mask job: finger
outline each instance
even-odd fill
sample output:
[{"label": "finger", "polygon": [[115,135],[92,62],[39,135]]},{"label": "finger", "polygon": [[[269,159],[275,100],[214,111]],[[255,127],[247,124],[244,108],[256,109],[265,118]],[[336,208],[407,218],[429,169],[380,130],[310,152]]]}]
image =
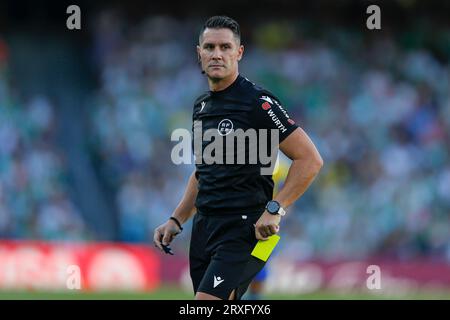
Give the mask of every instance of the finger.
[{"label": "finger", "polygon": [[162,252],[163,250],[163,249],[160,242],[161,236],[161,234],[159,230],[160,229],[156,229],[154,233],[154,236],[153,241],[156,247],[158,247]]},{"label": "finger", "polygon": [[268,236],[265,226],[261,226],[258,228],[257,229],[261,237],[260,241],[261,240],[267,240],[268,238]]},{"label": "finger", "polygon": [[166,230],[162,239],[162,243],[166,246],[172,241],[172,233],[167,230]]},{"label": "finger", "polygon": [[277,233],[277,227],[279,226],[273,225],[269,225],[268,228],[270,232],[270,235],[273,235]]},{"label": "finger", "polygon": [[265,225],[263,230],[265,230],[262,233],[262,235],[266,237],[270,237],[272,234],[269,226],[267,225]]},{"label": "finger", "polygon": [[264,240],[262,241],[269,239],[264,237],[263,237],[257,228],[256,230],[255,228],[255,233],[256,239],[260,240]]}]

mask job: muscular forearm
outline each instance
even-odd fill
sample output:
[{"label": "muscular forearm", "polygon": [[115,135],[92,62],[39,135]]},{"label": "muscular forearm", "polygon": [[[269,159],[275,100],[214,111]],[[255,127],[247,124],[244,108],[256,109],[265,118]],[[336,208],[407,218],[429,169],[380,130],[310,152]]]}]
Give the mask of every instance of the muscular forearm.
[{"label": "muscular forearm", "polygon": [[301,197],[311,184],[320,170],[323,164],[321,158],[307,158],[305,159],[299,159],[293,160],[283,187],[274,199],[279,202],[282,207],[286,208],[293,204],[299,197]]},{"label": "muscular forearm", "polygon": [[195,201],[197,196],[198,190],[198,182],[195,176],[195,170],[190,177],[183,197],[176,209],[173,212],[172,216],[178,219],[182,224],[188,220],[195,212],[196,208],[195,207]]}]

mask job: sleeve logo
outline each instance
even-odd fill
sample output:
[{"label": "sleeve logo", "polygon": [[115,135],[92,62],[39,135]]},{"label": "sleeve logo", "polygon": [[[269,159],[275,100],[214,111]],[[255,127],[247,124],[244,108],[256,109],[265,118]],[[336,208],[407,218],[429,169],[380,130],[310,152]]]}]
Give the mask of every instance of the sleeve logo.
[{"label": "sleeve logo", "polygon": [[271,108],[271,106],[268,102],[264,102],[261,106],[263,110],[267,110]]}]

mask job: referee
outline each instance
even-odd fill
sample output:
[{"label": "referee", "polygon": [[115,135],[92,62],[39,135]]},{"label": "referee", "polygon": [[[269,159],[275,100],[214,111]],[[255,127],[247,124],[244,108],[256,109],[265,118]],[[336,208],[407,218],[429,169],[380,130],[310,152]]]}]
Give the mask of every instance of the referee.
[{"label": "referee", "polygon": [[[286,208],[293,204],[306,190],[319,172],[323,164],[321,156],[308,136],[290,117],[275,95],[251,82],[239,74],[238,63],[242,58],[244,49],[240,42],[240,29],[237,22],[227,16],[215,16],[208,19],[201,30],[197,50],[200,65],[208,80],[209,90],[194,101],[193,122],[199,124],[202,130],[216,130],[224,140],[228,134],[238,129],[247,130],[252,129],[259,133],[261,129],[278,131],[279,141],[278,148],[292,160],[285,183],[277,195],[273,197],[273,176],[260,174],[263,165],[259,159],[256,163],[230,164],[223,162],[207,163],[196,158],[196,168],[189,179],[184,196],[168,221],[154,230],[154,243],[162,251],[182,230],[182,224],[194,215],[189,255],[191,276],[196,300],[231,299],[240,299],[257,273],[261,270],[265,262],[250,255],[258,240],[265,240],[279,231],[279,224]],[[211,142],[203,139],[200,144],[203,152]],[[243,152],[250,153],[246,144]]]}]

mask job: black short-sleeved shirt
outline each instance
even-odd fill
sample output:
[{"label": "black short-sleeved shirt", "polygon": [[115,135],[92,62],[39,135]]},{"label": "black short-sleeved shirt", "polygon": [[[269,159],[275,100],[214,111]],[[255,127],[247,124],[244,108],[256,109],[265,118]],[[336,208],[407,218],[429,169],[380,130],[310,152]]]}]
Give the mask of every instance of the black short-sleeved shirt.
[{"label": "black short-sleeved shirt", "polygon": [[[278,130],[280,143],[298,127],[276,97],[268,91],[256,85],[244,77],[240,75],[231,85],[222,91],[209,91],[197,98],[194,104],[193,115],[193,138],[192,147],[196,156],[196,177],[198,181],[198,193],[196,201],[196,207],[201,213],[209,215],[240,214],[262,212],[268,201],[272,199],[274,183],[271,175],[261,175],[261,169],[264,165],[257,156],[257,161],[250,161],[249,138],[244,148],[234,147],[234,157],[226,158],[225,140],[229,134],[239,129],[245,132],[252,128],[258,139],[257,151],[260,141],[264,140],[260,129],[267,129],[267,141],[270,142],[270,129]],[[216,138],[223,139],[223,161],[210,164],[203,160],[203,156],[216,153],[206,152]],[[193,141],[203,136],[209,130],[217,133],[215,138]],[[245,151],[245,163],[237,162],[237,156]],[[202,154],[197,153],[201,148]]]}]

